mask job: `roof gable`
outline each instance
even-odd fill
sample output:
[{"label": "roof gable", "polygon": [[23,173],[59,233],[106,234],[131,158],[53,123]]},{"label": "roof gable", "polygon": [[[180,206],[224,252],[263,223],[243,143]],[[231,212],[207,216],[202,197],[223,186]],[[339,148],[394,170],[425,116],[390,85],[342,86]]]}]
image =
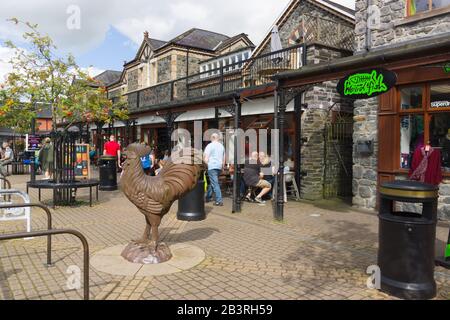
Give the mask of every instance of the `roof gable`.
[{"label": "roof gable", "polygon": [[248,38],[247,34],[243,33],[236,35],[226,40],[221,42],[215,49],[214,47],[214,51],[219,52],[224,50],[231,46],[237,42],[242,40],[243,41],[250,47],[252,47],[254,48],[255,46],[252,41]]},{"label": "roof gable", "polygon": [[316,7],[327,11],[327,12],[347,21],[354,23],[354,17],[355,11],[351,9],[336,3],[330,0],[291,0],[291,1],[276,20],[271,26],[266,35],[260,44],[256,48],[253,53],[253,56],[260,54],[265,47],[270,43],[271,32],[274,26],[278,26],[279,29],[288,21],[292,14],[298,7],[302,2],[309,3]]}]

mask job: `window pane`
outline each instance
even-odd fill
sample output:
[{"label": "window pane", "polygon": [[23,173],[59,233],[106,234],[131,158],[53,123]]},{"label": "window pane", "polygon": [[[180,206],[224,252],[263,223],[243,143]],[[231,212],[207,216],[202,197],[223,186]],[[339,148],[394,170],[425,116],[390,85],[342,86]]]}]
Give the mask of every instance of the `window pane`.
[{"label": "window pane", "polygon": [[430,142],[431,146],[440,150],[441,152],[441,163],[443,168],[445,172],[450,172],[450,112],[444,112],[442,113],[437,113],[432,115],[430,123]]},{"label": "window pane", "polygon": [[401,110],[422,108],[422,87],[406,87],[408,88],[403,88],[400,90],[401,98]]},{"label": "window pane", "polygon": [[408,15],[414,15],[417,13],[427,11],[429,10],[429,4],[428,0],[408,0],[408,8],[409,10]]},{"label": "window pane", "polygon": [[441,8],[446,6],[450,6],[450,0],[432,0],[432,9],[434,9]]},{"label": "window pane", "polygon": [[450,107],[450,83],[441,83],[439,84],[435,84],[431,85],[431,93],[430,91],[431,97],[430,101],[431,103],[431,108],[436,109],[448,107]]},{"label": "window pane", "polygon": [[424,126],[423,115],[409,115],[400,118],[400,168],[410,168],[410,165],[415,149],[424,146]]}]

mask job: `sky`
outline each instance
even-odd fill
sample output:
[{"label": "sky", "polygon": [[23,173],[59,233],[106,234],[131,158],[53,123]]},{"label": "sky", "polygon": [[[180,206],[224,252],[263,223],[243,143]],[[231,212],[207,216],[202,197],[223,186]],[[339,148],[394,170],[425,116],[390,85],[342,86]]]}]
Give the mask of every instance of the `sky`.
[{"label": "sky", "polygon": [[[133,59],[143,39],[143,32],[147,30],[152,38],[163,40],[169,40],[193,27],[201,28],[231,36],[244,32],[248,34],[251,39],[257,46],[291,0],[171,0],[165,1],[155,0],[15,0],[13,1],[0,1],[0,82],[12,68],[7,62],[13,53],[2,44],[7,40],[11,40],[20,46],[24,46],[21,36],[23,29],[6,20],[13,17],[39,25],[39,30],[51,36],[58,48],[58,54],[72,53],[80,67],[87,69],[93,76],[105,70],[122,70],[123,62]],[[341,4],[354,9],[354,0],[334,0]]]}]

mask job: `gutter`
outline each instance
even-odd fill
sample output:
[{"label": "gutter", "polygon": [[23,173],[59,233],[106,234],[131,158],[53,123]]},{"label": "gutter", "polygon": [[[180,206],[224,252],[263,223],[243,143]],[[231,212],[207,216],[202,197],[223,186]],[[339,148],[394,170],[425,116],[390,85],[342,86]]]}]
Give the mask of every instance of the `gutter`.
[{"label": "gutter", "polygon": [[376,65],[385,64],[409,58],[417,58],[428,55],[434,55],[442,53],[450,53],[450,34],[448,33],[443,36],[424,39],[390,48],[380,48],[374,49],[370,52],[359,54],[352,56],[334,60],[330,62],[306,66],[298,70],[285,72],[274,75],[271,79],[281,81],[296,78],[304,78],[320,74],[344,71],[348,69],[363,68],[367,68]]}]

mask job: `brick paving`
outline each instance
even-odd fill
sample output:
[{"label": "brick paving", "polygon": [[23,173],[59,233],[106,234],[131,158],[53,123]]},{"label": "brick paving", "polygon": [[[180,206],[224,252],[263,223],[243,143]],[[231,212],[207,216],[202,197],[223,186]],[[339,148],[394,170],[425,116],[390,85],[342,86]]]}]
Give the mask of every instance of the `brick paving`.
[{"label": "brick paving", "polygon": [[[164,219],[160,229],[164,241],[168,243],[186,242],[201,248],[206,252],[206,259],[193,269],[173,274],[149,277],[113,276],[90,268],[90,293],[92,299],[106,300],[125,299],[296,299],[394,299],[388,295],[366,287],[366,267],[376,264],[378,223],[376,214],[357,211],[344,204],[330,201],[313,202],[289,202],[285,209],[285,221],[281,223],[273,220],[270,203],[264,206],[245,203],[241,214],[231,214],[231,199],[225,199],[225,206],[218,208],[207,204],[208,218],[201,222],[183,222],[176,219],[176,203]],[[82,289],[75,290],[67,288],[67,268],[72,265],[82,267],[82,254],[81,245],[77,239],[69,235],[58,235],[53,238],[53,267],[48,268],[43,264],[46,260],[46,238],[4,241],[0,243],[0,299],[82,299]],[[60,228],[72,228],[80,231],[88,238],[91,254],[109,247],[126,243],[131,239],[139,237],[143,230],[143,216],[119,191],[109,192],[100,192],[100,201],[89,208],[87,190],[81,190],[77,197],[85,203],[77,207],[53,209],[54,226]],[[437,299],[450,299],[450,271],[437,267],[435,276],[438,286]],[[32,210],[32,225],[34,230],[44,229],[46,225],[46,215],[37,209]],[[437,232],[437,251],[442,254],[448,231],[448,224],[440,223]],[[0,222],[0,233],[24,231],[24,222]],[[24,190],[28,176],[15,176],[11,178],[14,188]],[[32,199],[37,201],[37,190],[30,190]],[[43,191],[43,199],[49,199],[52,193]]]}]

